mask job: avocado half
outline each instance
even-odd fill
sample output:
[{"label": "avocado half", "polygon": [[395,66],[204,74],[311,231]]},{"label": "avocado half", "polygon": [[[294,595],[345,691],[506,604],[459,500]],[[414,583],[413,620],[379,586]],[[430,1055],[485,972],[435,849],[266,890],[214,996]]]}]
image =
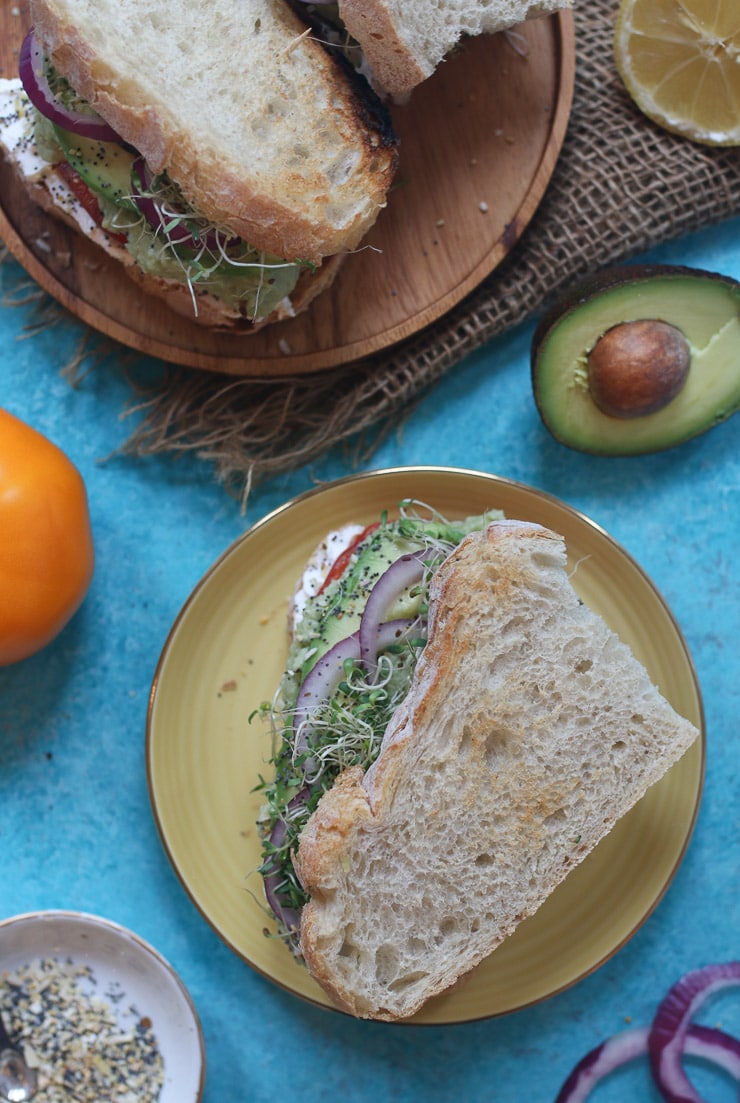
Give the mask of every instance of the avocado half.
[{"label": "avocado half", "polygon": [[[601,455],[636,455],[664,450],[697,436],[730,417],[740,406],[740,282],[722,275],[681,266],[642,265],[609,268],[573,287],[546,312],[537,327],[532,340],[531,361],[534,398],[543,423],[556,439],[573,449]],[[613,398],[622,380],[623,402],[604,403],[601,369],[606,362]],[[682,344],[687,355],[681,365],[672,362],[672,347]],[[674,344],[668,345],[659,331],[673,330]],[[640,390],[650,392],[649,398],[634,398]]]}]

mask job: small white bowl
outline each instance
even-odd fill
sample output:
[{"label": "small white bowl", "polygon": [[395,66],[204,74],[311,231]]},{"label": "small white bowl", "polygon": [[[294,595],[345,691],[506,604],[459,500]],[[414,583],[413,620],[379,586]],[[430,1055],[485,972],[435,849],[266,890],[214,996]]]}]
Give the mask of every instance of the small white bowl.
[{"label": "small white bowl", "polygon": [[98,991],[114,990],[123,994],[126,1006],[134,1005],[141,1016],[149,1019],[164,1063],[164,1083],[157,1103],[197,1103],[201,1099],[205,1077],[205,1047],[199,1018],[187,990],[168,962],[148,944],[132,932],[108,920],[84,913],[53,910],[19,915],[0,922],[0,984],[4,974],[43,958],[59,959],[90,967],[96,979]]}]

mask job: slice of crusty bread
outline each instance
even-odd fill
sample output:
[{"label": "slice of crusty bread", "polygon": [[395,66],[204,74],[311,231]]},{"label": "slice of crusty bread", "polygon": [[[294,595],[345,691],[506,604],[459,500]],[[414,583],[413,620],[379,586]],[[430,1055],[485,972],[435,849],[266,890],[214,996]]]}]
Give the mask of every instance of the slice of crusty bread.
[{"label": "slice of crusty bread", "polygon": [[339,0],[339,13],[349,32],[361,45],[379,86],[392,96],[403,96],[432,74],[442,60],[462,38],[510,29],[525,20],[571,6],[571,0],[447,0],[431,3],[427,0]]},{"label": "slice of crusty bread", "polygon": [[257,248],[289,260],[302,259],[312,261],[356,247],[383,208],[396,163],[395,143],[377,101],[310,37],[301,37],[306,28],[282,0],[117,0],[102,5],[91,0],[32,0],[31,11],[37,36],[60,73],[145,158],[155,173],[166,169],[195,208],[214,221],[223,224]]},{"label": "slice of crusty bread", "polygon": [[419,661],[411,691],[389,725],[378,760],[364,776],[359,768],[347,770],[324,796],[301,836],[296,866],[311,898],[301,914],[301,947],[308,968],[341,1008],[357,1016],[391,1020],[408,1016],[477,965],[542,904],[559,882],[691,745],[699,733],[665,701],[626,645],[577,596],[566,573],[564,540],[541,526],[502,520],[465,539],[432,580],[428,643]]}]

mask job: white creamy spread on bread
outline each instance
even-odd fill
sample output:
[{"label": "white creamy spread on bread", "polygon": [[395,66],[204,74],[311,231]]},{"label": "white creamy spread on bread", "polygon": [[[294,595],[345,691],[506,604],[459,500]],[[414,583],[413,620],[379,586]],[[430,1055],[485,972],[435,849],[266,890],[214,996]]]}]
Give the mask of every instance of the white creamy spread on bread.
[{"label": "white creamy spread on bread", "polygon": [[294,629],[302,618],[308,599],[317,595],[329,571],[340,555],[351,545],[353,541],[363,530],[363,526],[356,524],[348,524],[329,533],[311,555],[306,564],[293,596],[291,607],[291,624]]},{"label": "white creamy spread on bread", "polygon": [[33,111],[22,90],[22,85],[19,79],[0,79],[0,142],[12,156],[22,172],[27,179],[37,179],[51,171],[51,166],[39,153],[34,140]]},{"label": "white creamy spread on bread", "polygon": [[99,228],[66,183],[54,170],[54,166],[40,154],[34,136],[34,110],[23,92],[21,81],[17,79],[0,79],[0,144],[26,182],[42,186],[48,191],[54,202],[63,212],[75,221],[84,234],[93,237]]}]

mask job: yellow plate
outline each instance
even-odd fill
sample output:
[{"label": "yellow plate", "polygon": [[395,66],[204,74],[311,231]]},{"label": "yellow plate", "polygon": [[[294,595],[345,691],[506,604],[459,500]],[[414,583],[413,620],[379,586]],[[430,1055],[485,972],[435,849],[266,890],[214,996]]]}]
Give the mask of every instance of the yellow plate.
[{"label": "yellow plate", "polygon": [[702,701],[691,657],[673,616],[647,576],[623,548],[589,519],[544,493],[495,476],[449,468],[414,467],[373,472],[331,483],[296,499],[255,524],[216,561],[185,604],[166,641],[152,686],[147,727],[147,766],[150,797],[162,841],[175,870],[195,906],[229,946],[259,972],[299,996],[327,1007],[330,1001],[278,939],[265,936],[273,927],[265,914],[259,874],[260,846],[255,824],[261,797],[251,789],[269,769],[270,736],[260,719],[249,722],[251,711],[274,694],[287,652],[286,613],[293,588],[311,551],[331,529],[349,521],[370,522],[405,497],[419,498],[452,519],[500,507],[508,517],[540,522],[565,536],[578,594],[626,641],[677,710],[701,728],[702,738],[546,901],[458,990],[433,1000],[410,1022],[453,1023],[499,1015],[541,1001],[587,975],[615,953],[648,917],[665,892],[683,856],[695,822],[703,783],[705,745]]}]

